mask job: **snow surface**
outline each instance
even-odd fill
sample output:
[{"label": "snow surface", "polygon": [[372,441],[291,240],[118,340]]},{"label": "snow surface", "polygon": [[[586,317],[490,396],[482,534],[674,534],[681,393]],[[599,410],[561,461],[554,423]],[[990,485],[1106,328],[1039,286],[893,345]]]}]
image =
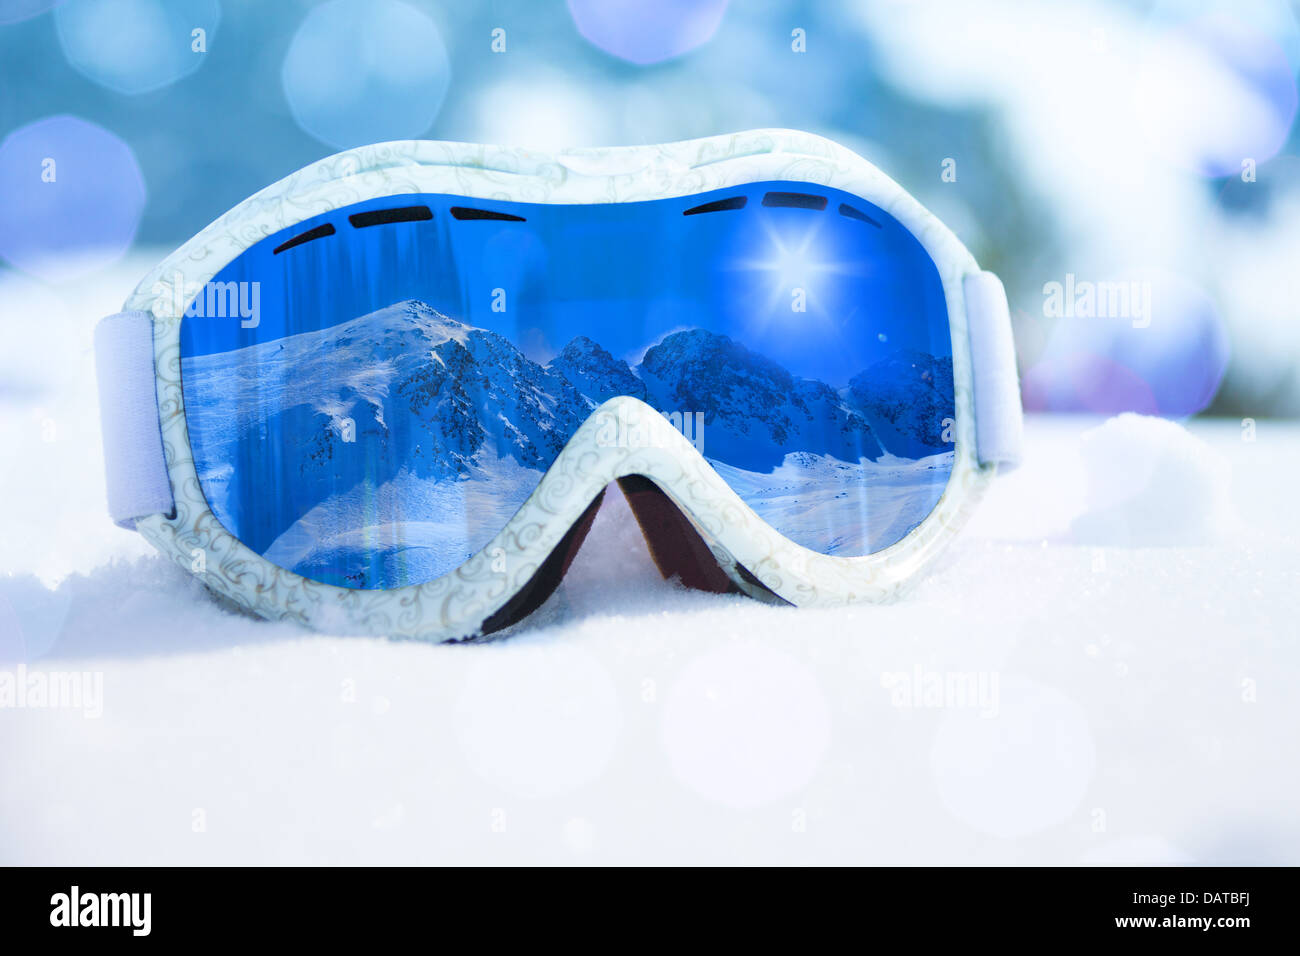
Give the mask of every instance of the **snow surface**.
[{"label": "snow surface", "polygon": [[[90,344],[92,317],[111,309],[150,262],[134,262],[94,291],[53,293],[9,277],[0,286],[8,348],[0,357],[0,653],[0,692],[23,654],[30,673],[101,675],[102,697],[79,706],[0,709],[0,864],[477,862],[1300,863],[1297,750],[1300,594],[1300,424],[1258,421],[1253,436],[1237,422],[1113,423],[1085,440],[1099,419],[1030,419],[1026,465],[998,482],[962,537],[929,575],[898,603],[820,612],[689,592],[657,576],[625,504],[613,490],[564,586],[540,612],[493,644],[449,646],[323,636],[230,613],[195,581],[106,517]],[[59,360],[35,361],[23,349],[40,346]],[[1181,503],[1155,518],[1146,516],[1162,499]],[[1157,467],[1134,466],[1144,442]]]}]

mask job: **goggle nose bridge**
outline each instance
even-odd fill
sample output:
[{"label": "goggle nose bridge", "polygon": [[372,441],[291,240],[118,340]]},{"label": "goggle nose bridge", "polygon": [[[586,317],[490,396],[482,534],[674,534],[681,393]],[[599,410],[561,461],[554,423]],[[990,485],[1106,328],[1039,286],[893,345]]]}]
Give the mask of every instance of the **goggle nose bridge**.
[{"label": "goggle nose bridge", "polygon": [[[665,579],[676,577],[688,588],[717,594],[741,593],[782,604],[787,603],[768,590],[744,567],[733,561],[730,573],[684,513],[658,485],[643,475],[629,475],[615,479],[636,519],[652,558]],[[603,488],[522,589],[483,623],[480,633],[487,635],[511,626],[541,607],[559,585],[587,537],[606,493]]]}]

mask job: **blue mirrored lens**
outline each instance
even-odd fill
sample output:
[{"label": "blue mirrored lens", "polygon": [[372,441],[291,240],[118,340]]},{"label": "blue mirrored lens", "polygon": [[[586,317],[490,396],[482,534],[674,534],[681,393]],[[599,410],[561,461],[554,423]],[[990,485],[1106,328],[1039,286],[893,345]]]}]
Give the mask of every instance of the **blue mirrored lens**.
[{"label": "blue mirrored lens", "polygon": [[935,508],[953,463],[954,381],[947,309],[938,271],[918,241],[888,213],[847,193],[799,183],[770,182],[685,197],[621,204],[559,205],[476,200],[444,195],[410,195],[367,201],[304,221],[249,248],[191,300],[181,327],[182,382],[188,428],[202,491],[221,524],[271,562],[315,580],[346,587],[391,588],[428,581],[454,569],[505,526],[578,427],[605,399],[624,394],[646,401],[676,425],[747,504],[786,537],[818,552],[844,556],[869,554],[898,542]]}]

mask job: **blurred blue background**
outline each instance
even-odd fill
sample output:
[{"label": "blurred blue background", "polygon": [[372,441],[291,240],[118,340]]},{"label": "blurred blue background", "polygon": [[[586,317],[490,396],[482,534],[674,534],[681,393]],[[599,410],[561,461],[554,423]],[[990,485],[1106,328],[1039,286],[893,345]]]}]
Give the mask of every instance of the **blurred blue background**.
[{"label": "blurred blue background", "polygon": [[93,280],[134,251],[164,254],[251,193],[318,158],[364,142],[418,137],[550,147],[655,143],[761,127],[794,127],[829,136],[868,157],[938,214],[1007,285],[1014,311],[1025,401],[1029,410],[1261,416],[1300,416],[1300,144],[1295,123],[1300,36],[1296,7],[1285,0],[1202,2],[879,0],[870,3],[715,0],[547,0],[527,2],[160,0],[0,0],[0,284],[12,278],[52,285]]}]

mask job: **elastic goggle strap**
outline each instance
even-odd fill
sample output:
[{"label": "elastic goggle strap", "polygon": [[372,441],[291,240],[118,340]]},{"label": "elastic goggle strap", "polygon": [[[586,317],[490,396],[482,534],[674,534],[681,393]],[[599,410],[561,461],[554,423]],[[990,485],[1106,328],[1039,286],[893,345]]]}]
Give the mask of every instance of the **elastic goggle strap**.
[{"label": "elastic goggle strap", "polygon": [[134,529],[137,519],[153,514],[173,512],[174,502],[164,458],[156,393],[152,315],[146,312],[123,312],[102,319],[97,325],[94,336],[109,511],[113,520],[121,527]]},{"label": "elastic goggle strap", "polygon": [[1023,418],[1013,336],[1005,290],[997,276],[988,271],[966,275],[963,279],[972,359],[977,458],[982,465],[996,464],[1005,472],[1020,463],[1023,432]]}]

